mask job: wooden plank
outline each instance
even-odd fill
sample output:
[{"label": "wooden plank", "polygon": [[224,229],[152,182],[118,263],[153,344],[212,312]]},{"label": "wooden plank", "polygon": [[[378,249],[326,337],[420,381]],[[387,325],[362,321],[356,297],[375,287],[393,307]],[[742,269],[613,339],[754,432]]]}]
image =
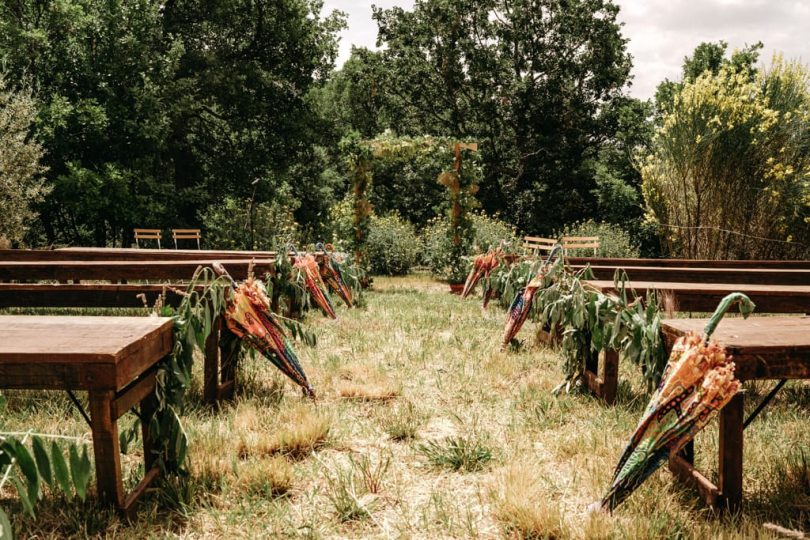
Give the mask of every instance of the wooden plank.
[{"label": "wooden plank", "polygon": [[[685,311],[712,312],[723,297],[734,292],[744,292],[757,305],[756,313],[810,313],[810,286],[794,285],[730,284],[721,284],[634,281],[626,283],[628,293],[643,297],[650,291],[658,291],[668,298],[666,309],[673,311]],[[606,294],[614,294],[618,292],[612,280],[590,280],[586,284]]]},{"label": "wooden plank", "polygon": [[158,467],[151,467],[143,478],[126,498],[121,508],[128,520],[132,521],[136,517],[135,512],[137,503],[150,486],[161,474],[161,469]]},{"label": "wooden plank", "polygon": [[[129,280],[190,280],[199,266],[210,266],[211,260],[193,260],[171,261],[49,261],[35,262],[29,261],[19,262],[15,261],[0,263],[0,280],[6,281],[69,280],[104,280],[108,281]],[[247,259],[221,261],[234,279],[245,279],[252,261]],[[265,259],[253,261],[254,272],[258,275],[275,271],[275,262]]]},{"label": "wooden plank", "polygon": [[112,402],[112,417],[116,420],[125,414],[131,409],[142,402],[149,394],[154,392],[156,381],[156,370],[153,370],[133,383],[127,388],[120,392]]},{"label": "wooden plank", "polygon": [[12,249],[0,250],[0,261],[102,261],[109,260],[114,261],[187,260],[258,259],[275,259],[276,253],[272,251],[242,251],[174,249],[169,250],[125,248],[62,248],[53,250],[40,250]]},{"label": "wooden plank", "polygon": [[698,471],[694,467],[690,462],[680,455],[676,455],[669,458],[669,470],[681,481],[697,490],[701,498],[710,506],[717,507],[721,499],[719,488]]},{"label": "wooden plank", "polygon": [[[739,284],[754,283],[781,285],[810,285],[810,270],[802,269],[744,268],[705,268],[683,267],[631,267],[623,268],[618,266],[602,265],[592,265],[591,269],[596,280],[612,280],[617,270],[624,270],[631,281],[683,282]],[[577,269],[582,267],[573,266]]]},{"label": "wooden plank", "polygon": [[633,267],[675,267],[688,268],[692,267],[703,268],[759,268],[810,269],[810,260],[717,260],[695,259],[660,259],[638,258],[608,258],[586,257],[567,257],[568,263],[575,266],[583,266],[587,264],[600,266]]},{"label": "wooden plank", "polygon": [[144,307],[144,302],[139,295],[143,295],[147,306],[151,307],[165,290],[164,304],[176,307],[183,298],[175,290],[186,291],[187,285],[182,283],[164,284],[34,284],[0,283],[0,307],[52,307],[133,308]]}]

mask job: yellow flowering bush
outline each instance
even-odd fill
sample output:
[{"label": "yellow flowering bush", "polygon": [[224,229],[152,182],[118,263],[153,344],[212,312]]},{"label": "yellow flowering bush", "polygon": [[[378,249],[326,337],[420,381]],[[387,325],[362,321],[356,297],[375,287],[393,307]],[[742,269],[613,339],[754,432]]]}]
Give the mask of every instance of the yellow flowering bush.
[{"label": "yellow flowering bush", "polygon": [[659,225],[666,244],[674,255],[697,258],[767,258],[806,255],[810,238],[810,78],[806,67],[775,57],[771,69],[757,74],[725,68],[714,74],[707,72],[684,85],[664,117],[647,154],[641,157],[642,189],[647,208],[647,219]]}]

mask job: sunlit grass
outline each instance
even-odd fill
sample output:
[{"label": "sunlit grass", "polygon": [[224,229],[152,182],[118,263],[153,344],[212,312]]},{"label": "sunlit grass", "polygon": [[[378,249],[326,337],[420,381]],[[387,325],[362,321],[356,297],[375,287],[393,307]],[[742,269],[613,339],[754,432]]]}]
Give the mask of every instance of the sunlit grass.
[{"label": "sunlit grass", "polygon": [[[554,350],[533,344],[534,328],[529,323],[519,336],[524,343],[515,353],[498,350],[505,314],[494,306],[482,313],[478,297],[465,300],[447,293],[447,286],[420,275],[394,279],[376,278],[365,310],[339,309],[337,322],[312,313],[306,321],[318,334],[317,348],[298,347],[299,357],[320,398],[315,402],[302,398],[299,390],[263,358],[247,361],[241,368],[237,400],[216,412],[199,403],[200,364],[196,369],[192,406],[183,420],[191,442],[189,477],[150,494],[132,525],[93,504],[45,497],[36,521],[23,517],[11,489],[0,494],[0,504],[8,510],[23,537],[54,538],[110,535],[119,538],[169,537],[214,538],[274,537],[279,538],[544,538],[742,538],[764,536],[764,521],[794,529],[810,530],[810,423],[810,386],[790,382],[765,413],[746,430],[745,453],[746,510],[742,516],[719,517],[699,503],[693,492],[678,485],[664,467],[611,516],[586,514],[587,506],[603,494],[618,458],[647,401],[638,371],[632,364],[621,365],[620,402],[611,408],[585,394],[550,394],[561,380],[560,359]],[[8,407],[0,423],[5,430],[37,430],[81,436],[89,431],[66,397],[58,393],[7,391]],[[697,465],[711,478],[716,478],[717,423],[697,439]],[[136,441],[130,454],[122,457],[128,489],[141,475],[141,453]],[[749,411],[768,390],[768,383],[751,386],[746,404]],[[438,466],[420,447],[435,445]]]}]

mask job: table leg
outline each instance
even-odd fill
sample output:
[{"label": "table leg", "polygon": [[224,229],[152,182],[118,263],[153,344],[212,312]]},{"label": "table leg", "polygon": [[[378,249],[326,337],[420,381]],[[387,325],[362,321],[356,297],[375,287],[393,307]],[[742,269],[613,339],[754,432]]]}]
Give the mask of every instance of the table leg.
[{"label": "table leg", "polygon": [[719,439],[719,486],[726,508],[735,513],[741,508],[743,495],[743,432],[744,410],[744,397],[742,392],[738,392],[720,412]]},{"label": "table leg", "polygon": [[112,412],[112,405],[116,394],[112,391],[98,391],[90,390],[89,395],[89,401],[92,423],[93,448],[95,460],[98,491],[99,498],[104,502],[111,503],[123,508],[125,500],[121,470],[120,454],[117,421]]},{"label": "table leg", "polygon": [[153,467],[156,459],[154,446],[152,438],[150,426],[151,420],[157,410],[158,406],[157,396],[153,392],[144,398],[140,405],[141,413],[141,424],[143,445],[145,472],[146,474]]}]

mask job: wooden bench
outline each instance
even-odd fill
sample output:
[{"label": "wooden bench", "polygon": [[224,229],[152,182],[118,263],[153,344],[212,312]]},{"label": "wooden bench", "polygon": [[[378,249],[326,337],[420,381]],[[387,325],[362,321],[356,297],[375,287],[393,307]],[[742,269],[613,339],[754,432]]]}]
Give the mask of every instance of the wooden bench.
[{"label": "wooden bench", "polygon": [[565,236],[560,240],[563,248],[563,252],[567,255],[570,250],[587,249],[592,249],[594,256],[596,256],[600,247],[599,236]]},{"label": "wooden bench", "polygon": [[522,247],[525,255],[533,257],[541,256],[550,252],[558,244],[562,245],[563,253],[567,254],[569,250],[586,249],[592,249],[595,257],[600,246],[599,237],[593,236],[564,236],[559,239],[551,238],[528,236],[524,236]]},{"label": "wooden bench", "polygon": [[60,248],[51,250],[13,249],[0,250],[0,262],[15,262],[80,261],[163,261],[186,260],[219,260],[242,259],[275,259],[276,253],[272,251],[238,251],[216,250],[164,250],[141,248]]},{"label": "wooden bench", "polygon": [[[666,309],[678,312],[712,312],[724,297],[734,292],[743,292],[757,305],[756,313],[794,313],[803,314],[810,313],[810,285],[729,284],[652,281],[633,281],[626,283],[626,290],[628,294],[644,298],[650,290],[659,292],[667,301]],[[587,286],[605,294],[614,294],[618,293],[613,280],[590,280],[585,282]]]},{"label": "wooden bench", "polygon": [[136,243],[136,247],[140,248],[140,240],[156,240],[159,250],[161,247],[161,239],[162,231],[159,229],[147,229],[137,228],[133,230]]},{"label": "wooden bench", "polygon": [[201,234],[200,229],[172,229],[172,235],[175,247],[175,249],[178,249],[178,240],[195,240],[199,251],[200,247]]},{"label": "wooden bench", "polygon": [[[635,281],[707,283],[730,284],[752,284],[756,283],[774,285],[810,285],[810,269],[792,268],[728,268],[666,267],[649,266],[645,267],[627,267],[612,265],[590,265],[595,280],[613,280],[616,270],[624,270],[630,280]],[[583,268],[582,266],[571,266],[575,270]]]},{"label": "wooden bench", "polygon": [[[69,317],[47,316],[0,316],[0,388],[7,389],[88,391],[92,436],[99,498],[131,516],[136,502],[161,471],[156,465],[148,421],[156,410],[155,377],[158,362],[170,355],[173,348],[173,324],[171,319],[151,317]],[[128,411],[139,406],[142,424],[145,476],[129,495],[125,495],[122,476],[117,420]]]},{"label": "wooden bench", "polygon": [[587,264],[599,266],[608,266],[625,268],[630,267],[669,267],[692,268],[739,268],[764,269],[768,268],[781,269],[810,269],[810,260],[716,260],[694,259],[660,259],[638,258],[611,258],[589,257],[566,257],[567,264],[577,267],[582,267]]},{"label": "wooden bench", "polygon": [[[670,470],[682,481],[696,488],[703,499],[712,506],[733,511],[741,509],[743,498],[743,464],[744,430],[769,401],[787,379],[810,379],[810,317],[760,317],[724,319],[711,339],[725,346],[736,366],[735,374],[740,381],[759,380],[780,380],[775,388],[746,420],[744,416],[744,393],[740,392],[720,411],[719,428],[719,448],[718,457],[719,479],[716,485],[694,468],[694,448],[690,444],[682,454],[671,458],[669,462]],[[708,319],[671,319],[663,321],[662,330],[669,351],[677,338],[689,331],[701,332]]]},{"label": "wooden bench", "polygon": [[[738,284],[708,284],[657,282],[627,282],[627,292],[631,295],[644,297],[651,289],[672,297],[671,308],[675,311],[686,312],[690,311],[712,313],[724,296],[735,292],[744,292],[756,305],[756,313],[794,313],[803,314],[810,313],[810,286],[789,286]],[[598,358],[589,358],[586,362],[584,373],[585,384],[593,394],[604,399],[606,403],[611,404],[615,402],[620,361],[618,352],[614,350],[607,350],[602,353],[601,363]],[[588,286],[606,295],[618,293],[613,281],[586,281]]]},{"label": "wooden bench", "polygon": [[[177,282],[190,280],[198,266],[209,266],[212,260],[181,260],[176,261],[21,261],[0,262],[0,281],[40,281],[45,280],[65,282],[86,280],[101,281],[144,280],[164,280]],[[258,275],[275,272],[275,260],[232,259],[223,261],[224,266],[235,279],[246,279],[248,268],[253,263],[254,272]]]},{"label": "wooden bench", "polygon": [[549,253],[558,242],[558,240],[556,239],[528,236],[524,236],[522,247],[524,251],[524,255],[534,257],[544,256],[542,255]]}]

